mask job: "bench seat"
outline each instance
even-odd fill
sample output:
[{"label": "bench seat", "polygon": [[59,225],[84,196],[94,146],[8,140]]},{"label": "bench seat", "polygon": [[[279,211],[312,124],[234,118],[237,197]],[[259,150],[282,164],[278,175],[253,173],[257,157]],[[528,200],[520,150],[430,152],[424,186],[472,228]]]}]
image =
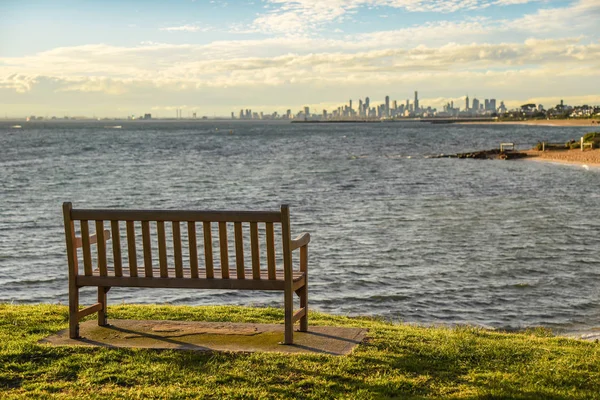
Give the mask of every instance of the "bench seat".
[{"label": "bench seat", "polygon": [[[121,277],[116,277],[113,268],[107,268],[108,276],[101,276],[99,269],[93,269],[93,276],[77,275],[77,286],[136,287],[157,287],[180,288],[207,288],[253,290],[284,290],[285,279],[283,271],[277,271],[274,279],[269,279],[267,271],[261,271],[261,279],[253,279],[253,270],[245,269],[245,279],[237,279],[237,270],[230,270],[228,279],[222,278],[222,271],[214,268],[214,278],[206,278],[206,269],[198,269],[198,278],[192,278],[189,270],[183,270],[183,278],[177,278],[175,268],[168,268],[168,278],[160,278],[160,268],[153,268],[153,277],[145,277],[143,266],[137,270],[141,275],[137,277],[131,277],[129,268],[123,268]],[[293,271],[293,290],[303,286],[306,281],[306,272]]]}]

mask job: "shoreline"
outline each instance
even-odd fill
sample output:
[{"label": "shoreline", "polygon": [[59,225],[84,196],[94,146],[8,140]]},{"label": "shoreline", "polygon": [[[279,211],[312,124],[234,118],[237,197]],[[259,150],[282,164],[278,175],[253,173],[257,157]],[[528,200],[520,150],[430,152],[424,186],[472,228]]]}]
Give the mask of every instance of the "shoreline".
[{"label": "shoreline", "polygon": [[455,124],[470,125],[525,125],[542,126],[565,127],[596,127],[600,130],[600,120],[596,119],[556,119],[552,120],[539,120],[517,121],[474,121],[454,122]]},{"label": "shoreline", "polygon": [[556,163],[568,165],[572,165],[585,166],[599,168],[600,166],[600,149],[587,150],[582,152],[580,149],[572,149],[570,150],[548,150],[543,152],[536,150],[527,150],[522,152],[527,155],[523,159],[532,161]]}]

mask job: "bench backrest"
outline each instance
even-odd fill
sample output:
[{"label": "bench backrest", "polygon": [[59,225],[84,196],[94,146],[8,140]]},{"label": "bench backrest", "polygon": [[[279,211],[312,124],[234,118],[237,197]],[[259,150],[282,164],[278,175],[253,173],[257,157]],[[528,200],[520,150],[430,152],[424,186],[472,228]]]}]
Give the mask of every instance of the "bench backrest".
[{"label": "bench backrest", "polygon": [[[292,267],[289,207],[283,204],[280,211],[201,211],[155,210],[81,209],[73,209],[71,203],[64,203],[63,207],[70,276],[80,274],[79,262],[83,260],[83,275],[92,276],[96,268],[101,276],[130,277],[191,278],[224,279],[283,279],[292,282]],[[107,239],[112,239],[112,256],[107,255]],[[204,250],[199,251],[198,246],[199,237]],[[92,251],[92,246],[96,243],[96,255]]]}]

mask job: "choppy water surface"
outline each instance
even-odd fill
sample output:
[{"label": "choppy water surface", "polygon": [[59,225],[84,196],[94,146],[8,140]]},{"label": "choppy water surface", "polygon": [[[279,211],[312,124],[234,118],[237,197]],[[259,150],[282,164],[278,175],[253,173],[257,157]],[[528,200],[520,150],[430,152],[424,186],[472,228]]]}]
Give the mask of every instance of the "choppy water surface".
[{"label": "choppy water surface", "polygon": [[[102,124],[39,124],[16,130],[0,123],[0,302],[67,302],[67,272],[61,205],[63,201],[72,201],[75,207],[242,209],[277,209],[282,202],[291,204],[293,235],[307,230],[313,236],[310,248],[310,303],[313,309],[345,315],[377,314],[395,320],[425,323],[465,323],[504,328],[518,328],[541,325],[561,329],[580,329],[600,324],[600,214],[597,210],[600,170],[527,161],[490,161],[424,158],[428,155],[497,147],[500,142],[533,143],[540,139],[561,141],[582,136],[589,128],[433,125],[416,123],[338,124],[237,123],[233,121],[189,124],[123,124],[123,129],[104,129]],[[114,288],[108,301],[134,303],[282,305],[281,293]],[[92,294],[82,299],[91,303]]]}]

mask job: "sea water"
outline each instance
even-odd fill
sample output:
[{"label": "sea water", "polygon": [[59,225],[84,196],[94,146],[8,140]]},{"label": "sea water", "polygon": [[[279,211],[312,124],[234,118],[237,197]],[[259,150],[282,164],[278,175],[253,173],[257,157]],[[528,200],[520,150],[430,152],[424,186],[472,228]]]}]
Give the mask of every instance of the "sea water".
[{"label": "sea water", "polygon": [[[307,230],[312,236],[309,253],[310,308],[341,315],[377,315],[397,322],[467,324],[508,329],[545,326],[560,330],[582,329],[600,325],[600,254],[599,169],[528,161],[493,161],[435,158],[428,156],[499,147],[500,142],[514,142],[524,148],[542,140],[562,142],[582,136],[589,128],[408,123],[340,124],[293,124],[282,122],[201,121],[193,122],[118,123],[122,129],[107,129],[107,122],[34,123],[12,130],[10,122],[0,122],[0,302],[31,303],[67,303],[67,266],[61,204],[70,200],[76,208],[249,209],[278,209],[283,202],[291,206],[292,236]],[[270,292],[114,288],[109,294],[109,303],[228,304],[281,307],[283,294]],[[82,303],[93,303],[93,290],[83,289]]]}]

